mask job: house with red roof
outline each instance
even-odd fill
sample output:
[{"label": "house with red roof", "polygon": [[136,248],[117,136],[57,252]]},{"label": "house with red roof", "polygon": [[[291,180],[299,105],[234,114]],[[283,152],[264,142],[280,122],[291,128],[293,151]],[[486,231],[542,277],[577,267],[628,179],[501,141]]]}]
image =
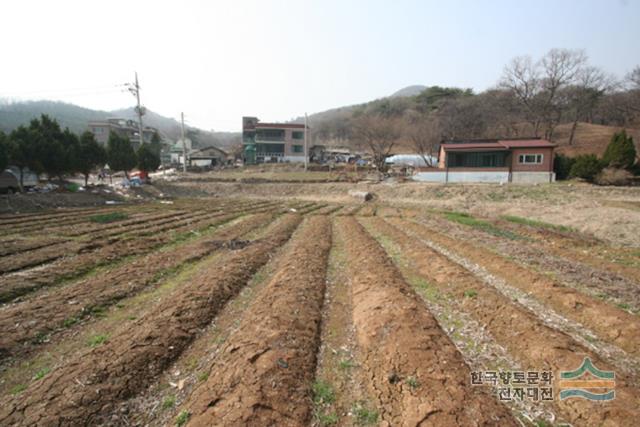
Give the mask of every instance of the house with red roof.
[{"label": "house with red roof", "polygon": [[443,142],[440,146],[437,168],[420,172],[415,175],[414,179],[421,181],[446,183],[451,182],[537,183],[555,182],[555,175],[553,171],[553,159],[555,145],[549,141],[537,138],[516,138],[514,139],[495,139],[457,140]]}]

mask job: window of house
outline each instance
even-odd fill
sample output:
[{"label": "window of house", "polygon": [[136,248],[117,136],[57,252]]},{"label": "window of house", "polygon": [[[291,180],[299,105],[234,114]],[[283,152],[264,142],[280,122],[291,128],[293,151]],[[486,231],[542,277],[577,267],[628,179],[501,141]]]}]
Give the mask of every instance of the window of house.
[{"label": "window of house", "polygon": [[523,154],[519,155],[519,163],[524,164],[541,164],[543,161],[543,155],[541,154]]},{"label": "window of house", "polygon": [[293,145],[292,148],[294,153],[303,153],[303,146],[301,145]]},{"label": "window of house", "polygon": [[293,131],[292,134],[292,139],[294,139],[299,140],[304,139],[304,132],[302,131]]}]

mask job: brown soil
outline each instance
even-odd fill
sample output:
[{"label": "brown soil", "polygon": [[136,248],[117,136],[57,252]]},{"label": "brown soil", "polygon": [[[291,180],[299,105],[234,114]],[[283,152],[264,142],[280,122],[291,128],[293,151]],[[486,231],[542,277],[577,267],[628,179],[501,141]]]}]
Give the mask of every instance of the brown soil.
[{"label": "brown soil", "polygon": [[[407,256],[417,263],[422,260],[420,272],[429,282],[434,284],[440,291],[464,302],[463,308],[485,326],[495,339],[507,348],[511,354],[519,360],[526,369],[537,370],[570,370],[580,366],[585,357],[590,357],[596,366],[604,370],[615,370],[611,365],[564,334],[545,325],[530,311],[509,299],[491,287],[487,287],[470,272],[400,231],[382,220],[376,219],[375,226],[389,235],[393,236],[405,246]],[[572,423],[587,426],[603,425],[609,423],[613,425],[629,425],[627,421],[640,414],[636,413],[640,391],[629,384],[629,379],[619,373],[616,377],[616,399],[605,406],[595,406],[589,402],[577,399],[556,402],[558,413]]]},{"label": "brown soil", "polygon": [[327,218],[318,216],[308,219],[296,235],[293,243],[274,277],[247,310],[238,331],[230,337],[210,372],[208,380],[194,392],[183,407],[191,414],[189,425],[201,426],[218,425],[246,425],[265,426],[302,425],[311,420],[311,388],[317,348],[319,344],[319,328],[325,280],[326,266],[330,245],[330,224]]},{"label": "brown soil", "polygon": [[[64,257],[52,263],[30,270],[12,273],[8,275],[0,276],[0,302],[6,302],[37,289],[53,285],[62,280],[77,277],[96,267],[109,264],[133,254],[143,254],[169,243],[181,233],[194,232],[207,228],[217,223],[224,214],[220,213],[212,213],[196,221],[178,222],[157,227],[150,227],[135,234],[126,236],[126,238],[103,241],[95,244],[98,249],[69,257]],[[271,205],[266,204],[249,210],[256,213],[271,209]],[[244,212],[246,207],[239,207],[238,213]],[[234,212],[230,209],[229,214]]]},{"label": "brown soil", "polygon": [[[400,274],[382,249],[353,218],[344,217],[337,220],[337,227],[347,241],[346,250],[351,280],[355,324],[359,346],[362,350],[364,371],[371,392],[377,401],[383,423],[387,425],[517,425],[507,409],[482,390],[470,387],[470,373],[460,354]],[[411,378],[415,379],[417,387],[413,387],[407,382]]]},{"label": "brown soil", "polygon": [[[550,277],[523,266],[492,251],[458,239],[454,239],[415,223],[391,221],[401,228],[409,230],[422,238],[434,241],[467,257],[476,263],[480,264],[491,273],[506,280],[509,284],[532,295],[540,301],[565,316],[590,328],[603,339],[618,346],[636,357],[640,356],[640,318],[598,299],[566,286]],[[637,297],[639,290],[629,288]]]},{"label": "brown soil", "polygon": [[[176,246],[166,251],[157,251],[99,275],[63,287],[57,290],[8,307],[0,312],[0,330],[4,330],[3,339],[0,343],[0,362],[9,357],[23,357],[35,349],[40,341],[51,342],[53,333],[74,327],[85,318],[100,312],[120,300],[136,293],[157,282],[162,273],[197,261],[224,247],[213,243],[233,241],[253,229],[268,224],[273,216],[265,214],[259,214],[247,218],[232,226],[224,228],[218,232],[189,244]],[[234,216],[223,216],[218,219],[219,224],[229,220]]]},{"label": "brown soil", "polygon": [[15,399],[0,409],[0,423],[13,425],[66,424],[94,424],[107,422],[110,416],[109,412],[118,402],[131,396],[142,389],[171,363],[195,337],[199,328],[206,326],[227,301],[235,295],[257,269],[267,262],[271,251],[286,242],[300,221],[300,216],[290,215],[269,227],[268,237],[237,251],[230,251],[209,263],[188,283],[177,289],[173,297],[161,303],[145,314],[130,327],[119,330],[102,345],[78,356],[27,389],[24,398]]}]

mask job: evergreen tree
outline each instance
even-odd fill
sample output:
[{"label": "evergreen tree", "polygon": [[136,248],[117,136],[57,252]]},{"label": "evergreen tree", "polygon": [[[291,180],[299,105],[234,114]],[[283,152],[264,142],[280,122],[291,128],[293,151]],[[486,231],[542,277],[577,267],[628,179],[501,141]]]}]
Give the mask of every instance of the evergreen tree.
[{"label": "evergreen tree", "polygon": [[89,174],[96,168],[104,165],[107,160],[107,154],[105,149],[96,141],[93,133],[86,131],[81,135],[78,146],[76,155],[77,157],[78,167],[77,171],[83,174],[85,178],[85,186],[87,186]]},{"label": "evergreen tree", "polygon": [[160,156],[153,147],[149,144],[142,144],[138,150],[137,154],[138,162],[138,167],[141,171],[150,172],[157,170],[160,164]]},{"label": "evergreen tree", "polygon": [[570,171],[570,176],[584,179],[590,182],[593,182],[597,174],[601,172],[604,166],[603,162],[594,155],[592,153],[587,155],[581,155],[576,157]]},{"label": "evergreen tree", "polygon": [[46,172],[50,180],[54,176],[60,177],[68,171],[67,154],[65,151],[65,136],[57,121],[45,115],[41,115],[40,119],[33,119],[30,123],[29,128],[31,141],[35,156],[35,160],[38,164],[38,170]]},{"label": "evergreen tree", "polygon": [[575,159],[562,154],[556,154],[554,161],[554,171],[556,174],[556,180],[564,180],[568,179],[572,167],[574,163]]},{"label": "evergreen tree", "polygon": [[112,131],[109,136],[107,147],[107,161],[110,168],[115,171],[124,171],[128,180],[129,176],[127,172],[136,166],[137,162],[136,154],[130,141],[127,137],[122,137]]},{"label": "evergreen tree", "polygon": [[8,153],[7,140],[6,136],[4,132],[0,131],[0,173],[2,173],[8,165]]},{"label": "evergreen tree", "polygon": [[625,130],[613,135],[611,141],[607,147],[603,156],[603,161],[605,165],[616,168],[625,169],[631,169],[636,159],[636,152],[632,137],[627,135]]},{"label": "evergreen tree", "polygon": [[24,187],[23,184],[24,169],[28,168],[37,173],[41,173],[43,169],[38,155],[37,136],[32,130],[24,126],[19,126],[10,133],[7,148],[10,165],[18,167],[20,174],[19,184],[22,192]]}]

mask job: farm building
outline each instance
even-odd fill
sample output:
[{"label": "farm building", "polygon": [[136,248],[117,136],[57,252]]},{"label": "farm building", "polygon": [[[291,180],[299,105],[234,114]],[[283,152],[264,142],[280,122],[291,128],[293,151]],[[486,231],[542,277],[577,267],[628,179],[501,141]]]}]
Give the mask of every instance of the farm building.
[{"label": "farm building", "polygon": [[304,141],[305,137],[305,125],[294,123],[261,123],[257,117],[243,117],[243,139],[244,159],[247,164],[278,162],[305,162],[305,156]]},{"label": "farm building", "polygon": [[533,138],[521,139],[493,139],[449,141],[441,144],[438,161],[438,168],[417,173],[413,178],[419,181],[449,183],[461,182],[518,183],[545,183],[555,181],[555,174],[553,170],[553,154],[555,145],[546,140]]}]

